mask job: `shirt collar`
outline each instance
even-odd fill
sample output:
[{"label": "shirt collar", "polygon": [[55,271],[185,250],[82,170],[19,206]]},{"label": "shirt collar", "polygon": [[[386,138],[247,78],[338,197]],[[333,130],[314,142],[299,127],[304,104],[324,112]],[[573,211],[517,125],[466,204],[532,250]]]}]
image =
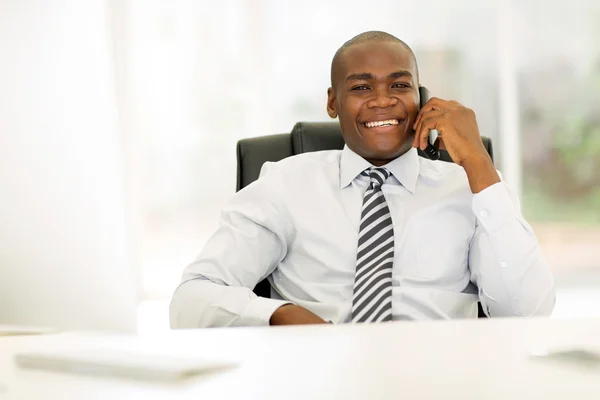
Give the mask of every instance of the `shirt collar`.
[{"label": "shirt collar", "polygon": [[[390,171],[395,178],[410,192],[414,194],[419,173],[419,163],[417,150],[412,148],[401,156],[395,159],[383,166]],[[373,165],[350,149],[346,144],[341,154],[340,167],[340,188],[342,189],[349,185],[361,172],[373,166]]]}]

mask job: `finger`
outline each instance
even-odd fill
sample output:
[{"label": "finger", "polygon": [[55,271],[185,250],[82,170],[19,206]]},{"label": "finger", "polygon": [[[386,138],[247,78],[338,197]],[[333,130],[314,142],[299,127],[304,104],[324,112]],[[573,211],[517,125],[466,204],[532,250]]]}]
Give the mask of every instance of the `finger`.
[{"label": "finger", "polygon": [[424,117],[424,114],[428,113],[432,111],[439,111],[443,109],[445,109],[444,108],[441,103],[437,102],[436,101],[432,102],[433,99],[427,102],[420,110],[415,121],[414,127],[416,127]]},{"label": "finger", "polygon": [[442,136],[438,136],[434,144],[434,148],[439,151],[440,150],[446,150],[446,147]]},{"label": "finger", "polygon": [[437,119],[441,118],[444,114],[444,111],[440,110],[433,110],[424,114],[415,130],[415,136],[413,140],[413,147],[420,147],[422,142],[426,143],[429,135],[429,130],[435,128],[430,128],[427,126],[433,126],[437,125]]},{"label": "finger", "polygon": [[416,127],[418,123],[423,117],[423,113],[428,112],[434,110],[438,110],[456,108],[461,104],[454,101],[449,101],[434,97],[431,97],[427,102],[420,110],[418,114],[415,122],[414,127]]},{"label": "finger", "polygon": [[421,124],[423,120],[429,118],[442,116],[445,112],[445,110],[431,110],[422,113],[418,123],[415,124],[415,126],[414,130],[418,132],[420,130]]},{"label": "finger", "polygon": [[422,109],[426,109],[424,110],[427,111],[434,109],[440,109],[449,108],[453,107],[453,104],[449,101],[441,99],[436,97],[432,97],[423,105]]},{"label": "finger", "polygon": [[442,116],[435,116],[427,117],[422,120],[420,128],[417,134],[418,136],[418,145],[421,150],[424,150],[427,146],[429,138],[429,131],[438,127],[441,117]]},{"label": "finger", "polygon": [[441,117],[444,113],[444,111],[440,110],[432,110],[423,114],[423,117],[422,117],[417,125],[415,125],[416,128],[414,129],[416,133],[415,137],[413,139],[413,147],[417,147],[419,144],[420,136],[419,134],[422,130],[423,121],[429,118]]}]

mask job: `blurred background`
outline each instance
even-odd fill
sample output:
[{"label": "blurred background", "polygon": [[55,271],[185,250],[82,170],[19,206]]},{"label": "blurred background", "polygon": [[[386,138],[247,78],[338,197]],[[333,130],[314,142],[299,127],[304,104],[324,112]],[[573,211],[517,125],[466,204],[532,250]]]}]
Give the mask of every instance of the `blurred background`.
[{"label": "blurred background", "polygon": [[[18,311],[31,313],[31,320],[83,327],[147,331],[168,329],[168,303],[186,265],[194,259],[217,224],[220,207],[234,194],[236,174],[235,145],[240,138],[290,131],[296,121],[326,121],[325,104],[331,58],[341,43],[366,30],[384,30],[404,40],[416,51],[422,83],[436,96],[456,100],[475,110],[481,133],[494,139],[496,166],[519,192],[525,216],[533,226],[556,278],[558,299],[553,318],[600,317],[600,123],[600,3],[596,0],[502,0],[494,1],[462,0],[316,1],[237,0],[207,1],[185,0],[0,0],[0,320],[17,320]],[[14,298],[34,299],[17,307]],[[90,307],[98,312],[90,318]]]}]

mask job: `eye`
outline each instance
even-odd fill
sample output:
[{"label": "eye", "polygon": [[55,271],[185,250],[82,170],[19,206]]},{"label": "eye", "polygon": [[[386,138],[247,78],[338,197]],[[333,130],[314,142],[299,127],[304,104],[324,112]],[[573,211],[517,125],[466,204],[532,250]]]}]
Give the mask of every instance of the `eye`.
[{"label": "eye", "polygon": [[359,85],[351,88],[351,90],[356,91],[360,91],[369,90],[369,87],[365,85]]},{"label": "eye", "polygon": [[399,83],[394,83],[392,86],[392,88],[410,88],[410,84],[406,83],[398,82]]}]

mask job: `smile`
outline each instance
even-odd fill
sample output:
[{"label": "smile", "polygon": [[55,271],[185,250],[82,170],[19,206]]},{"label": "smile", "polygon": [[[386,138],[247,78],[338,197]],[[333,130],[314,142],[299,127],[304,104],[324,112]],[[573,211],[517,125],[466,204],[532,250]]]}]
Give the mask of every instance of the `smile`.
[{"label": "smile", "polygon": [[364,127],[370,128],[388,126],[398,125],[399,121],[396,119],[387,119],[389,120],[377,121],[371,121],[363,123]]}]

